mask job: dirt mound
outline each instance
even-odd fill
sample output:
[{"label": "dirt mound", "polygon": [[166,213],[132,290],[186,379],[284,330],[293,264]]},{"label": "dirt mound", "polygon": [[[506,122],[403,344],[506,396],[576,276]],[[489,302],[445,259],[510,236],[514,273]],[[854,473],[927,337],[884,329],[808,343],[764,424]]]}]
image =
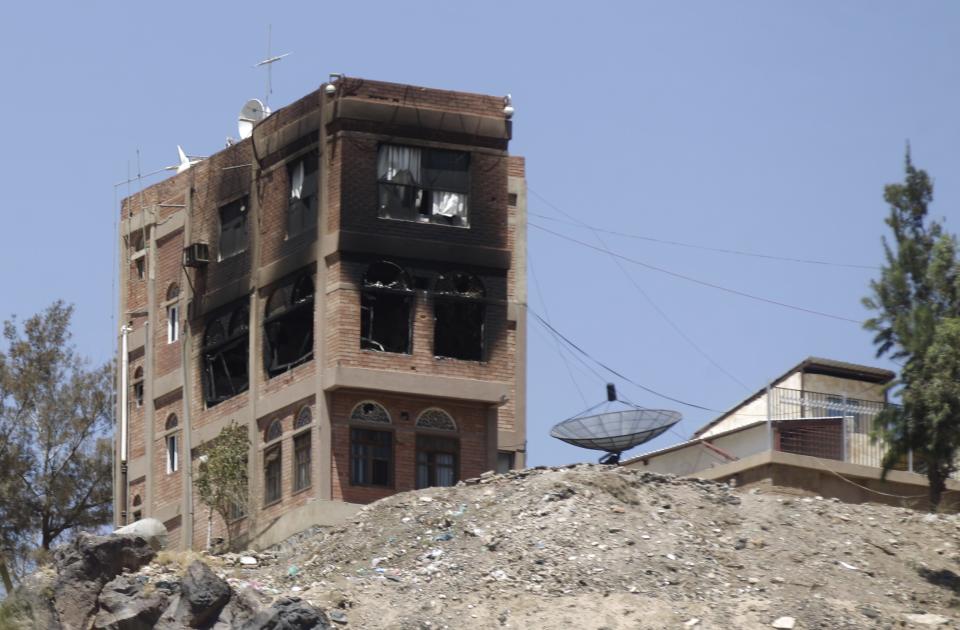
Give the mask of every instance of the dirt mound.
[{"label": "dirt mound", "polygon": [[821,628],[862,628],[949,625],[960,602],[958,518],[874,505],[854,506],[818,498],[736,491],[714,482],[669,477],[626,469],[584,465],[558,469],[537,469],[486,476],[454,487],[399,494],[366,507],[351,524],[300,542],[296,552],[254,569],[233,568],[233,578],[269,595],[298,596],[337,613],[330,618],[365,628],[768,628],[772,627]]}]

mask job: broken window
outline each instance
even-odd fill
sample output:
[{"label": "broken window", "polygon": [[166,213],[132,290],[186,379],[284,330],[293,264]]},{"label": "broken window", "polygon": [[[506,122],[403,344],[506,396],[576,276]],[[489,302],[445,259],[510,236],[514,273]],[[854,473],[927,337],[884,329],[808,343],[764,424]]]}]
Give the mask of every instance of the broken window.
[{"label": "broken window", "polygon": [[361,349],[410,354],[411,336],[411,308],[414,292],[408,275],[398,266],[389,262],[379,262],[371,265],[364,276],[361,300]]},{"label": "broken window", "polygon": [[281,422],[278,420],[275,420],[268,426],[264,440],[266,444],[280,438],[283,431]]},{"label": "broken window", "polygon": [[134,372],[133,389],[135,404],[137,408],[141,408],[143,406],[144,396],[144,392],[143,371],[142,367],[137,367]]},{"label": "broken window", "polygon": [[498,451],[497,455],[496,472],[502,474],[514,469],[515,465],[515,453],[511,451]]},{"label": "broken window", "polygon": [[[177,471],[179,466],[178,436],[175,432],[167,435],[165,439],[166,447],[166,473],[170,474]],[[165,427],[165,431],[174,431],[178,425],[178,419],[175,414],[171,414],[166,420]]]},{"label": "broken window", "polygon": [[281,445],[277,444],[276,446],[271,448],[264,452],[264,504],[267,505],[279,501],[282,495],[282,468]]},{"label": "broken window", "polygon": [[224,260],[245,251],[247,246],[247,211],[248,201],[245,197],[219,208],[220,222],[219,253],[219,260]]},{"label": "broken window", "polygon": [[416,445],[416,460],[417,464],[416,485],[418,489],[435,486],[454,486],[458,479],[457,462],[459,450],[459,442],[455,439],[424,435],[418,435]]},{"label": "broken window", "polygon": [[370,422],[390,424],[391,420],[389,414],[383,406],[375,402],[369,401],[365,401],[356,405],[351,412],[349,419],[353,421]]},{"label": "broken window", "polygon": [[392,441],[392,433],[387,431],[351,428],[351,483],[355,485],[369,485],[390,486],[392,482],[393,456]]},{"label": "broken window", "polygon": [[142,517],[142,509],[139,509],[142,504],[141,496],[139,494],[134,496],[132,504],[135,509],[132,515],[132,522],[139,521]]},{"label": "broken window", "polygon": [[270,378],[312,359],[313,353],[314,285],[309,273],[304,273],[294,280],[276,288],[267,301],[264,325],[264,356],[265,368]]},{"label": "broken window", "polygon": [[249,306],[245,300],[242,304],[209,320],[205,331],[202,350],[203,371],[202,376],[205,400],[208,408],[247,390],[249,381],[248,366],[248,330]]},{"label": "broken window", "polygon": [[318,159],[316,152],[312,151],[288,166],[288,173],[290,184],[290,193],[287,217],[287,236],[297,235],[316,225],[317,215],[317,181]]},{"label": "broken window", "polygon": [[482,360],[484,347],[485,289],[479,278],[471,274],[458,272],[441,275],[437,280],[434,293],[435,307],[434,350],[435,356],[477,361]]},{"label": "broken window", "polygon": [[378,154],[379,216],[384,218],[434,223],[468,228],[469,153],[456,151],[382,144]]}]

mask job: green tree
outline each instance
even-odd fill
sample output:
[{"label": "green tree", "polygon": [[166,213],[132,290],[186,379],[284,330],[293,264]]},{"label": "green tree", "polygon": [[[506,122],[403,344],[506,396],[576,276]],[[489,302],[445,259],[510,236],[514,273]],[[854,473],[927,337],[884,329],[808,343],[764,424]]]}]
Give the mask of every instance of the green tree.
[{"label": "green tree", "polygon": [[884,198],[891,208],[886,222],[893,232],[893,243],[884,238],[885,261],[879,279],[871,282],[871,295],[864,299],[864,305],[878,313],[865,322],[865,328],[874,332],[878,356],[888,355],[903,366],[900,376],[893,385],[899,393],[901,405],[889,407],[878,416],[873,433],[890,445],[883,462],[884,475],[912,452],[917,469],[925,471],[929,482],[929,499],[934,510],[940,504],[948,476],[956,470],[956,460],[960,442],[960,390],[957,386],[960,369],[960,270],[956,237],[944,232],[942,224],[927,217],[934,187],[926,172],[915,167],[907,150],[904,182],[886,186]]},{"label": "green tree", "polygon": [[20,574],[31,563],[30,554],[38,549],[46,551],[62,536],[80,529],[92,529],[110,523],[112,502],[111,423],[112,370],[109,364],[94,368],[77,353],[71,341],[70,324],[73,308],[59,301],[19,325],[16,320],[6,321],[2,327],[6,349],[0,352],[0,563]]},{"label": "green tree", "polygon": [[247,427],[231,422],[213,441],[200,447],[202,453],[196,483],[198,495],[201,502],[223,519],[228,535],[228,544],[232,547],[235,536],[231,524],[241,514],[246,513],[248,500],[248,479],[247,468],[250,443]]}]

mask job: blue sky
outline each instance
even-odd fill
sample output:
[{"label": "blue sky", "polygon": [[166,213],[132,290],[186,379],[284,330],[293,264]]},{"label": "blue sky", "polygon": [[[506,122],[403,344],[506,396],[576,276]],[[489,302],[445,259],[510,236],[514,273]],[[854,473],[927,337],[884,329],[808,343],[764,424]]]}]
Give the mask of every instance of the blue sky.
[{"label": "blue sky", "polygon": [[[175,163],[177,143],[196,155],[220,150],[245,99],[264,96],[265,76],[251,66],[265,56],[267,28],[272,23],[274,52],[293,52],[275,67],[271,105],[277,108],[316,88],[332,72],[444,88],[512,95],[517,111],[511,153],[527,156],[531,212],[562,219],[556,208],[599,228],[707,246],[864,265],[880,264],[884,184],[901,179],[904,144],[910,140],[916,163],[930,172],[937,186],[933,213],[955,231],[960,220],[960,6],[954,2],[840,2],[406,3],[109,3],[19,3],[7,10],[0,31],[3,59],[3,226],[0,235],[1,316],[33,314],[58,297],[76,304],[75,334],[80,350],[99,362],[111,357],[114,342],[115,222],[119,205],[112,186],[134,172],[139,148],[143,173]],[[727,408],[809,354],[875,364],[870,337],[858,325],[756,302],[623,262],[629,278],[610,257],[530,228],[530,258],[544,301],[531,278],[530,305],[591,354],[649,387],[708,408]],[[859,302],[874,271],[748,258],[604,234],[607,246],[629,257],[715,284],[853,319],[866,317]],[[586,407],[548,336],[531,322],[528,415],[530,462],[549,465],[595,457],[546,437],[550,426]],[[685,437],[713,414],[676,405],[621,384],[630,400],[652,407],[675,407],[686,416],[676,432]],[[589,405],[604,398],[602,380],[574,365],[574,377]],[[533,216],[530,221],[594,244],[590,231]],[[640,295],[637,285],[700,351],[696,350]],[[654,446],[680,439],[669,433]]]}]

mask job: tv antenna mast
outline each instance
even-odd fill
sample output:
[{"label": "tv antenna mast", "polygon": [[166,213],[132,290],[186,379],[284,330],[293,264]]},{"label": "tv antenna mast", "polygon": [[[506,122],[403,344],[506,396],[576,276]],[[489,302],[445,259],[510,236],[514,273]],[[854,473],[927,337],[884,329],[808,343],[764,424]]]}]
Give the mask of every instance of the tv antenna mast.
[{"label": "tv antenna mast", "polygon": [[267,54],[266,58],[256,64],[254,68],[266,66],[267,70],[267,85],[265,98],[263,102],[264,106],[268,107],[269,97],[272,93],[272,65],[292,53],[284,53],[280,55],[273,56],[271,52],[272,24],[268,26],[268,35]]}]

